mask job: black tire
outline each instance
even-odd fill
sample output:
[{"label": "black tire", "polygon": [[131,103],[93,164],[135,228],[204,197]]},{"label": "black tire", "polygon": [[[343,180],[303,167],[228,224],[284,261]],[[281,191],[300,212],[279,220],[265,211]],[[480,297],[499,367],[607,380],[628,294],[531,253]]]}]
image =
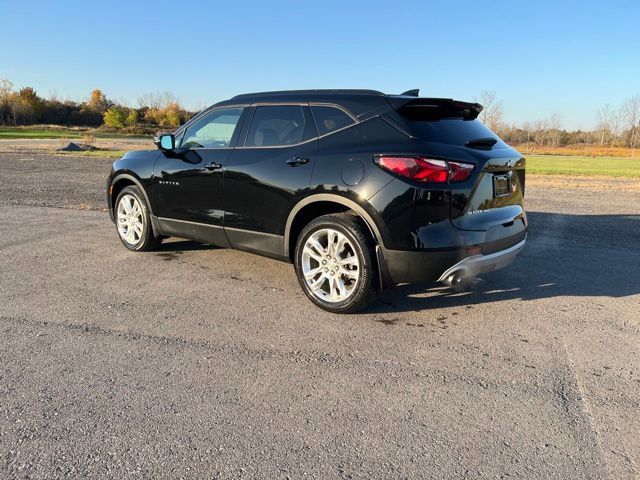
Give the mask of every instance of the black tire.
[{"label": "black tire", "polygon": [[[302,231],[297,239],[294,262],[296,274],[303,290],[310,300],[319,307],[333,313],[353,313],[366,307],[375,301],[379,294],[379,283],[376,258],[374,250],[375,244],[366,225],[360,217],[347,213],[320,216],[309,223]],[[304,277],[302,263],[302,255],[305,243],[313,233],[326,228],[331,228],[344,234],[353,246],[354,253],[358,258],[360,265],[358,279],[353,291],[346,300],[338,302],[328,302],[314,294]]]},{"label": "black tire", "polygon": [[[147,204],[145,197],[137,186],[126,186],[118,195],[114,207],[114,215],[116,219],[116,226],[118,237],[126,248],[133,251],[148,251],[156,249],[162,241],[162,238],[154,236],[153,229],[151,223],[149,206]],[[130,243],[120,235],[117,223],[117,217],[118,207],[122,199],[125,195],[129,195],[135,198],[142,208],[142,233],[137,241]]]}]

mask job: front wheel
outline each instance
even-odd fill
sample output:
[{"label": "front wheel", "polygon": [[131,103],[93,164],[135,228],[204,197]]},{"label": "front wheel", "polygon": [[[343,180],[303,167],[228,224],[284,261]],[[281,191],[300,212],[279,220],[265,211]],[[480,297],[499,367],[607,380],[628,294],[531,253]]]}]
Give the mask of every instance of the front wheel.
[{"label": "front wheel", "polygon": [[150,218],[149,209],[143,195],[137,186],[126,186],[119,194],[116,200],[115,209],[115,215],[116,225],[120,240],[128,249],[136,251],[146,251],[155,249],[160,244],[162,239],[154,236]]},{"label": "front wheel", "polygon": [[377,285],[377,273],[372,241],[365,225],[359,217],[348,214],[334,214],[319,217],[308,224],[301,233],[296,246],[295,259],[296,274],[303,289],[312,302],[325,310],[335,313],[353,313],[371,304],[376,299],[379,292]]}]

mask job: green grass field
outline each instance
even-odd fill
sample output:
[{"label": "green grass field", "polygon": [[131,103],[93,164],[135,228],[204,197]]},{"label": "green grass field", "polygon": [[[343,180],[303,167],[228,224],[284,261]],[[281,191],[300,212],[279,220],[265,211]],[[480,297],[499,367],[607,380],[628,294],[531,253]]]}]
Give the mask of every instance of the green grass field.
[{"label": "green grass field", "polygon": [[42,129],[22,128],[0,127],[0,139],[28,139],[32,138],[37,139],[73,138],[80,138],[83,133],[82,131],[67,129]]},{"label": "green grass field", "polygon": [[75,139],[80,138],[86,133],[92,133],[98,138],[147,138],[150,136],[138,135],[130,135],[124,134],[96,132],[91,129],[83,130],[67,128],[40,128],[18,127],[0,127],[0,139]]},{"label": "green grass field", "polygon": [[640,158],[623,158],[603,157],[595,158],[572,156],[540,155],[526,156],[527,164],[527,173],[534,174],[546,174],[590,176],[631,177],[637,178],[640,177]]}]

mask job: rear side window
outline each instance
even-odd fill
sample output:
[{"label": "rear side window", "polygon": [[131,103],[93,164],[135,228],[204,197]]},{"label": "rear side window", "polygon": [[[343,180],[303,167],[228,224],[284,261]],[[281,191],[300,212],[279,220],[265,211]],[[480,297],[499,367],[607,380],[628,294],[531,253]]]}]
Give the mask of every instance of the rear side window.
[{"label": "rear side window", "polygon": [[311,106],[312,113],[320,136],[321,136],[348,126],[356,122],[352,118],[339,108],[326,106]]},{"label": "rear side window", "polygon": [[285,146],[296,144],[301,142],[305,128],[305,121],[302,107],[298,105],[292,106],[261,106],[257,107],[247,136],[245,146],[250,147]]},{"label": "rear side window", "polygon": [[478,120],[464,120],[461,118],[445,118],[437,120],[429,120],[405,119],[411,134],[425,141],[442,143],[454,145],[463,145],[472,140],[476,140],[482,138],[495,138],[498,142],[493,148],[505,148],[506,146],[493,132]]}]

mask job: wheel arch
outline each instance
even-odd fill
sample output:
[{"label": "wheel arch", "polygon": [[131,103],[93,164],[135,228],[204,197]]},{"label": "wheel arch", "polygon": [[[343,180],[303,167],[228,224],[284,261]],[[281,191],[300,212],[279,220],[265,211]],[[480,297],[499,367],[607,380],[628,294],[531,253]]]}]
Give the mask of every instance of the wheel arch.
[{"label": "wheel arch", "polygon": [[382,236],[374,220],[361,205],[352,200],[339,195],[323,193],[308,196],[300,200],[291,210],[289,214],[285,225],[284,240],[285,257],[291,258],[295,247],[292,248],[292,242],[297,240],[297,234],[295,228],[296,222],[308,207],[321,204],[335,205],[336,209],[332,211],[331,210],[323,211],[323,214],[350,210],[356,213],[363,220],[370,232],[373,238],[378,245],[383,245],[383,241]]},{"label": "wheel arch", "polygon": [[139,178],[130,173],[117,173],[111,180],[108,191],[110,210],[110,214],[113,221],[115,221],[115,202],[119,193],[125,188],[132,185],[137,186],[141,191],[149,210],[149,215],[151,220],[151,224],[154,235],[163,235],[157,218],[154,214],[152,205],[147,192]]},{"label": "wheel arch", "polygon": [[111,210],[113,211],[115,207],[115,202],[120,191],[127,186],[134,185],[138,187],[142,192],[150,212],[150,214],[153,214],[153,209],[146,190],[138,178],[131,174],[127,173],[120,173],[115,175],[111,181],[109,189],[109,195]]}]

